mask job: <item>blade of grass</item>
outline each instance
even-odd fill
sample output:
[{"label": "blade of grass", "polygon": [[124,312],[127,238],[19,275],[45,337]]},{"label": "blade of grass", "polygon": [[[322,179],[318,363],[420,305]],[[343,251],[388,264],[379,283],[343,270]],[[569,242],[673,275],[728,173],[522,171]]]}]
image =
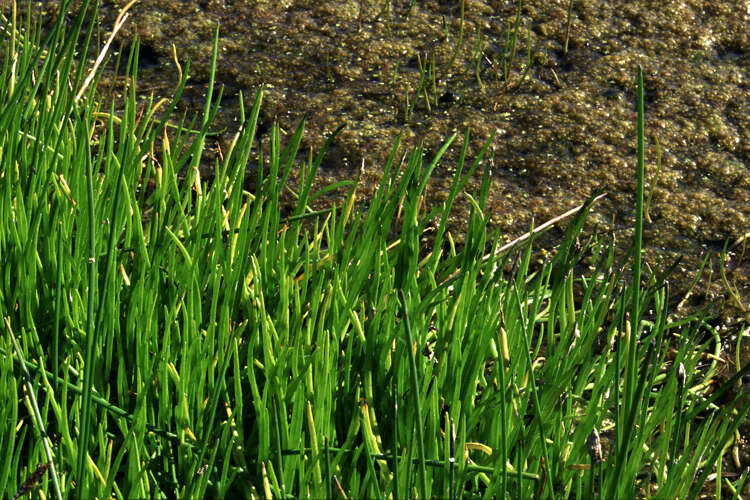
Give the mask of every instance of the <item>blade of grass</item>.
[{"label": "blade of grass", "polygon": [[32,386],[31,377],[23,361],[24,360],[22,352],[14,335],[12,329],[9,318],[5,317],[4,321],[17,356],[22,361],[20,365],[23,373],[29,399],[30,399],[33,412],[34,421],[42,439],[44,450],[48,460],[55,496],[58,500],[62,500],[63,496],[61,491],[53,456],[40,410],[37,401],[33,385]]},{"label": "blade of grass", "polygon": [[414,351],[415,346],[413,340],[407,302],[403,289],[400,289],[399,294],[401,301],[407,345],[407,350],[409,354],[409,360],[411,379],[411,391],[416,413],[416,422],[414,422],[417,432],[417,442],[419,457],[420,481],[421,498],[428,498],[428,488],[426,467],[425,463],[426,459],[425,455],[422,414],[418,376]]},{"label": "blade of grass", "polygon": [[[85,468],[88,455],[89,443],[91,436],[89,432],[94,365],[94,347],[98,331],[95,322],[95,301],[97,285],[96,252],[96,245],[97,237],[94,210],[96,201],[94,195],[94,183],[92,165],[89,154],[85,154],[88,219],[89,232],[88,243],[88,280],[86,338],[86,347],[84,360],[81,411],[77,464],[75,477],[77,481],[76,498],[81,500],[88,494]],[[79,139],[79,144],[88,144],[87,138],[82,136]]]}]

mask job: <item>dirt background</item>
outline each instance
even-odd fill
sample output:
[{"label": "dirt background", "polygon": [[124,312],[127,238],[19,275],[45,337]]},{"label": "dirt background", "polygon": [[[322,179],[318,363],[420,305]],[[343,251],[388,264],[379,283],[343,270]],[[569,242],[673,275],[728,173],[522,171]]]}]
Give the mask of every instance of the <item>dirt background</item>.
[{"label": "dirt background", "polygon": [[[303,118],[307,125],[302,150],[318,149],[332,130],[346,123],[323,162],[317,186],[356,177],[363,166],[361,197],[365,202],[378,180],[395,138],[403,132],[402,150],[422,142],[430,155],[454,132],[460,133],[429,187],[429,202],[445,200],[465,129],[470,129],[469,159],[494,132],[486,167],[493,173],[487,220],[509,240],[581,203],[597,188],[605,187],[609,195],[595,207],[589,225],[612,233],[623,248],[632,237],[635,183],[635,72],[642,65],[645,80],[647,190],[654,184],[658,142],[661,152],[661,169],[645,227],[645,258],[654,269],[664,268],[680,256],[682,260],[671,280],[671,297],[684,313],[711,302],[729,341],[745,328],[750,300],[750,249],[743,251],[750,238],[750,4],[749,0],[674,0],[615,2],[604,0],[548,0],[504,1],[262,0],[159,1],[143,0],[131,7],[127,23],[116,39],[126,50],[136,35],[141,43],[140,93],[168,97],[178,81],[172,51],[182,62],[191,59],[191,78],[182,103],[183,109],[199,112],[207,83],[214,33],[219,24],[217,81],[226,87],[222,110],[215,125],[217,147],[227,144],[239,124],[238,91],[244,91],[246,107],[262,84],[265,94],[259,133],[263,141],[275,120],[290,133]],[[102,2],[98,36],[104,41],[124,1]],[[719,253],[728,240],[730,247],[726,270],[740,300],[734,300],[719,277]],[[59,13],[56,1],[31,2],[33,12],[49,24]],[[685,301],[685,295],[704,256],[711,255],[707,273]],[[466,227],[466,202],[461,200],[452,227]],[[552,230],[538,243],[552,247],[562,230]],[[340,200],[335,193],[320,204]]]}]

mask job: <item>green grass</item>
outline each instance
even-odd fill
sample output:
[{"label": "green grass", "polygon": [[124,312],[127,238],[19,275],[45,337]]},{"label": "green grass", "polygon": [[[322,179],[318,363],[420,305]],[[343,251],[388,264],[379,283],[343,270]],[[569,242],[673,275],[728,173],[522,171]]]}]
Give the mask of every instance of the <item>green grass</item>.
[{"label": "green grass", "polygon": [[[74,99],[86,76],[81,61],[88,52],[91,31],[81,34],[86,5],[71,28],[58,23],[43,41],[37,27],[10,19],[3,30],[0,90],[0,307],[4,328],[0,344],[0,488],[6,495],[38,488],[48,498],[342,497],[628,498],[639,496],[695,498],[706,486],[750,408],[749,396],[733,389],[748,370],[747,366],[722,385],[713,384],[720,339],[700,317],[669,322],[667,274],[642,268],[640,254],[643,214],[643,78],[638,70],[639,118],[635,252],[620,262],[605,237],[581,235],[593,198],[576,212],[549,263],[531,266],[533,238],[506,249],[487,227],[490,174],[481,164],[491,140],[473,161],[466,157],[467,131],[446,203],[428,210],[422,203],[428,180],[455,136],[431,159],[420,148],[403,155],[396,142],[374,195],[365,203],[357,202],[357,181],[339,184],[349,192],[343,205],[313,212],[313,180],[326,148],[306,162],[297,160],[304,124],[286,138],[273,126],[251,179],[247,160],[260,148],[255,132],[263,95],[260,91],[212,179],[201,179],[198,166],[221,95],[211,75],[203,117],[190,123],[170,116],[187,80],[188,64],[167,108],[136,100],[137,43],[127,60],[128,86],[119,118],[95,91],[98,72],[82,100]],[[467,197],[473,210],[460,238],[448,228],[452,204],[459,195]],[[301,171],[295,210],[282,217],[281,198],[292,168]],[[741,488],[746,476],[714,483],[716,493]],[[470,177],[482,176],[479,193],[463,192]]]}]

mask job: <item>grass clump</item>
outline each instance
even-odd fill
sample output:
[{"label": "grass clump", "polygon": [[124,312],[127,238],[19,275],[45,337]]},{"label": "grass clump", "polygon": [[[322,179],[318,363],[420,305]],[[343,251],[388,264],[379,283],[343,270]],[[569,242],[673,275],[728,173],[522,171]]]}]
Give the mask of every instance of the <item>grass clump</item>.
[{"label": "grass clump", "polygon": [[[0,490],[21,493],[37,487],[54,497],[387,497],[628,498],[638,495],[695,498],[716,468],[750,406],[747,395],[732,391],[747,367],[720,387],[711,386],[715,365],[708,354],[719,339],[704,339],[700,318],[669,322],[666,274],[644,273],[644,280],[626,278],[630,263],[616,261],[612,247],[596,236],[580,242],[583,223],[594,197],[577,211],[552,260],[538,268],[530,266],[534,231],[523,246],[499,247],[499,237],[488,235],[485,209],[491,174],[480,167],[490,142],[470,164],[466,158],[467,132],[447,202],[427,212],[422,202],[429,177],[455,136],[427,163],[420,148],[403,156],[395,143],[376,192],[366,204],[356,203],[357,182],[344,183],[349,193],[343,206],[312,212],[312,182],[326,150],[300,165],[297,160],[304,124],[285,140],[274,126],[249,192],[247,174],[263,92],[259,93],[212,179],[202,179],[198,168],[206,136],[221,99],[211,75],[202,121],[167,131],[167,122],[188,77],[186,67],[170,105],[160,114],[160,103],[136,101],[138,47],[129,53],[124,111],[118,119],[96,97],[96,73],[84,99],[74,99],[84,82],[83,66],[74,57],[86,11],[85,4],[70,30],[59,20],[44,41],[29,22],[22,30],[13,17],[2,32],[3,63],[0,84],[0,310],[6,330],[0,339],[0,420]],[[461,246],[456,246],[447,225],[453,201],[464,194],[473,206]],[[301,169],[296,209],[282,218],[279,201],[292,167]],[[636,248],[642,231],[643,152],[639,149]],[[483,175],[479,193],[462,193],[469,177]],[[422,245],[428,226],[435,229],[431,245]],[[640,252],[634,251],[633,268],[640,274]],[[82,54],[87,55],[91,30],[85,33]],[[727,486],[739,489],[745,477]]]}]

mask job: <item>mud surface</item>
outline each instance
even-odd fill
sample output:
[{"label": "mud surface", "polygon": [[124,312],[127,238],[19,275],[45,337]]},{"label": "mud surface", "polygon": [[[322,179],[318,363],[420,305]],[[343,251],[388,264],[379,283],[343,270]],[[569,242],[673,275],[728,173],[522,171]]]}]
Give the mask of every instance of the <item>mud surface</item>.
[{"label": "mud surface", "polygon": [[[472,158],[494,131],[489,162],[493,182],[487,214],[493,227],[499,227],[508,240],[584,201],[596,188],[605,187],[609,194],[596,208],[590,222],[613,233],[623,247],[632,236],[635,177],[635,71],[640,64],[645,72],[647,188],[653,184],[659,141],[662,168],[645,225],[645,257],[656,269],[682,257],[670,291],[676,303],[683,297],[705,254],[712,254],[713,284],[708,290],[703,280],[683,306],[688,309],[710,301],[731,306],[722,312],[723,322],[735,324],[747,314],[734,304],[719,278],[717,253],[729,240],[728,279],[735,282],[743,306],[750,304],[750,256],[743,256],[743,244],[750,239],[750,5],[749,1],[642,1],[574,0],[568,29],[568,0],[528,0],[519,11],[517,2],[465,0],[462,13],[459,1],[357,0],[206,1],[143,0],[134,5],[119,39],[127,47],[135,34],[142,40],[139,91],[167,97],[177,82],[171,44],[181,61],[191,60],[191,80],[183,105],[199,111],[206,85],[215,27],[220,24],[217,78],[226,87],[223,109],[216,124],[219,145],[231,137],[238,124],[238,90],[243,89],[247,106],[261,84],[266,89],[260,129],[264,134],[276,119],[289,132],[303,119],[307,120],[303,148],[320,148],[327,134],[343,123],[347,124],[324,161],[317,185],[355,177],[364,163],[365,198],[377,181],[395,138],[402,131],[404,148],[421,142],[433,152],[454,132],[460,133],[428,190],[433,204],[444,199],[465,129],[472,129],[468,155]],[[124,0],[101,6],[102,36],[106,35]],[[48,20],[55,16],[55,2],[35,2],[31,8]],[[452,223],[458,228],[465,226],[465,203]],[[540,242],[551,246],[561,232],[554,229]]]}]

